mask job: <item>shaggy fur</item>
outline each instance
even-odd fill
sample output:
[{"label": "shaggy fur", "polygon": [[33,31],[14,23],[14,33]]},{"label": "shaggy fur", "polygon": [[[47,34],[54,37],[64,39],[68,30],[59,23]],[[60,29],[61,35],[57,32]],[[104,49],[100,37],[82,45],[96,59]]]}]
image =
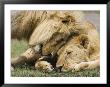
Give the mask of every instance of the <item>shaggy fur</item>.
[{"label": "shaggy fur", "polygon": [[51,72],[53,69],[52,65],[48,62],[46,61],[37,61],[35,65],[35,68],[39,70],[43,70],[47,72]]},{"label": "shaggy fur", "polygon": [[[35,28],[36,27],[37,27],[39,23],[43,20],[43,16],[44,12],[42,11],[34,11],[28,10],[30,11],[21,11],[15,14],[16,15],[11,15],[11,34],[12,38],[16,38],[19,39],[19,40],[25,38],[23,39],[29,40],[30,37],[32,33]],[[13,11],[12,12],[13,14]]]},{"label": "shaggy fur", "polygon": [[[39,67],[43,69],[43,67],[48,66],[50,70],[51,64],[55,67],[62,67],[61,70],[64,71],[75,70],[77,71],[81,69],[86,69],[87,67],[91,68],[91,66],[95,64],[96,66],[92,67],[94,68],[98,66],[99,64],[99,36],[97,31],[93,24],[85,20],[84,15],[81,11],[22,11],[16,15],[11,17],[12,21],[11,20],[12,34],[11,32],[12,38],[23,39],[23,38],[30,42],[29,43],[29,44],[32,48],[33,46],[34,51],[32,50],[28,50],[22,54],[21,53],[21,57],[20,57],[13,62],[12,60],[12,65],[16,65],[21,63],[24,62],[30,61],[34,59],[35,59],[36,63],[35,67]],[[49,59],[51,59],[51,61],[47,61],[45,57],[42,56],[51,56],[46,58]],[[42,57],[43,59],[44,60],[37,61],[37,60]],[[55,63],[51,62],[54,61],[55,59]],[[56,58],[57,59],[59,60],[56,61]],[[25,60],[22,59],[25,58]]]},{"label": "shaggy fur", "polygon": [[[43,42],[49,39],[53,34],[54,33],[58,31],[60,31],[58,30],[67,26],[63,26],[62,23],[65,25],[66,24],[70,24],[74,25],[75,21],[78,22],[82,21],[84,18],[82,12],[78,11],[36,11],[28,10],[30,11],[26,10],[27,11],[23,10],[25,11],[21,11],[15,14],[16,15],[11,15],[11,34],[12,38],[16,38],[19,39],[19,40],[24,38],[24,39],[28,40],[30,45],[37,45],[35,44]],[[13,11],[12,12],[13,14]]]},{"label": "shaggy fur", "polygon": [[[67,41],[63,39],[62,40],[63,37],[60,34],[59,39],[57,35],[54,35],[54,40],[53,38],[48,41],[44,46],[42,49],[43,53],[50,54],[48,53],[52,53],[52,54],[58,51],[58,60],[56,66],[57,67],[61,67],[62,65],[62,71],[66,71],[74,69],[74,68],[76,65],[82,63],[80,62],[85,62],[94,61],[98,59],[99,61],[99,35],[97,31],[96,30],[96,29],[93,24],[87,21],[86,21],[81,24],[82,25],[77,25],[78,27],[74,28],[76,29],[71,30],[72,34]],[[62,46],[62,44],[60,45],[59,43],[63,43],[65,41],[66,44]],[[98,63],[96,67],[94,67],[95,69],[98,65],[99,67],[99,62],[96,63]],[[55,44],[54,46],[52,43],[53,41]],[[65,35],[65,37],[68,37],[68,35]],[[55,39],[58,38],[58,41]],[[56,50],[59,49],[61,50]],[[84,64],[84,66],[83,69],[85,66]],[[86,67],[87,69],[87,64]],[[77,68],[76,70],[78,70]],[[60,39],[61,36],[62,38],[61,37]]]}]

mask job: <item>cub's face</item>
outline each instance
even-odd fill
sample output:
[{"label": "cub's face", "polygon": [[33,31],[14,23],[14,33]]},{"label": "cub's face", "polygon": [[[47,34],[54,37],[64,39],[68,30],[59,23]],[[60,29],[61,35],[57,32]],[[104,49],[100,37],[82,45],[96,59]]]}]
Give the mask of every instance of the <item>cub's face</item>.
[{"label": "cub's face", "polygon": [[89,39],[87,35],[81,35],[77,37],[75,37],[72,39],[70,41],[66,47],[61,48],[64,50],[61,50],[63,52],[60,52],[60,50],[59,49],[60,54],[59,58],[58,56],[58,62],[57,60],[56,67],[58,68],[62,66],[61,72],[62,71],[68,71],[74,68],[74,66],[78,63],[82,62],[89,61],[89,53],[87,48],[89,47]]},{"label": "cub's face", "polygon": [[53,69],[52,65],[46,61],[39,61],[35,64],[35,68],[39,70],[43,70],[47,72],[51,72]]},{"label": "cub's face", "polygon": [[[77,47],[76,48],[75,46],[74,51],[70,51],[66,52],[64,63],[64,65],[61,71],[66,71],[64,70],[68,71],[72,69],[74,69],[75,65],[80,63],[81,62],[89,61],[88,54],[87,56],[87,51],[85,49],[81,49]],[[65,64],[65,62],[66,62],[66,63]]]}]

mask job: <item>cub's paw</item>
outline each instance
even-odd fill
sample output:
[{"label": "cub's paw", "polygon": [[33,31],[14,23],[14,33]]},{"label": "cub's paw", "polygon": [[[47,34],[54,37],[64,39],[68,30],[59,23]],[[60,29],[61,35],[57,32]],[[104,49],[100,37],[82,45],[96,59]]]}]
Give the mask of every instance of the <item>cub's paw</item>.
[{"label": "cub's paw", "polygon": [[43,71],[49,72],[53,71],[53,67],[52,66],[49,62],[45,61],[37,61],[35,65],[35,69],[37,69]]},{"label": "cub's paw", "polygon": [[72,71],[72,72],[77,71],[78,71],[82,70],[87,69],[85,68],[89,66],[88,62],[82,62],[78,64],[77,64]]}]

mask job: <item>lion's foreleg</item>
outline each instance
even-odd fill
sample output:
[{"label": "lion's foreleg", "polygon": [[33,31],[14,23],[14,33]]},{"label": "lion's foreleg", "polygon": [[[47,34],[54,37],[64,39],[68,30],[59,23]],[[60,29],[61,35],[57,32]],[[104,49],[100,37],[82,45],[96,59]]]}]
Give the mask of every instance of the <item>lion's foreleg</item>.
[{"label": "lion's foreleg", "polygon": [[74,67],[73,71],[77,71],[89,69],[94,69],[100,66],[100,59],[95,59],[97,60],[86,62],[82,62],[78,64]]},{"label": "lion's foreleg", "polygon": [[30,62],[35,61],[42,55],[38,53],[36,53],[36,51],[32,48],[30,48],[27,50],[22,54],[18,57],[16,58],[12,58],[11,63],[12,66],[20,65],[26,63]]},{"label": "lion's foreleg", "polygon": [[12,58],[11,61],[11,65],[15,67],[15,66],[24,64],[26,62],[27,58],[24,56],[20,56],[16,58]]},{"label": "lion's foreleg", "polygon": [[88,61],[89,66],[86,68],[84,69],[93,69],[99,67],[100,67],[100,59],[97,59],[97,60],[89,62]]}]

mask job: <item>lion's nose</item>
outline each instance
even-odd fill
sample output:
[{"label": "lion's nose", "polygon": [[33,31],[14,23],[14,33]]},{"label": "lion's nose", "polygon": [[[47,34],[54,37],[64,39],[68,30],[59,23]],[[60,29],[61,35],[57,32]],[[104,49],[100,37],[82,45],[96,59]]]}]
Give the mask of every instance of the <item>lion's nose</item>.
[{"label": "lion's nose", "polygon": [[57,72],[61,72],[61,70],[63,66],[58,66],[60,67],[56,67],[54,70]]}]

